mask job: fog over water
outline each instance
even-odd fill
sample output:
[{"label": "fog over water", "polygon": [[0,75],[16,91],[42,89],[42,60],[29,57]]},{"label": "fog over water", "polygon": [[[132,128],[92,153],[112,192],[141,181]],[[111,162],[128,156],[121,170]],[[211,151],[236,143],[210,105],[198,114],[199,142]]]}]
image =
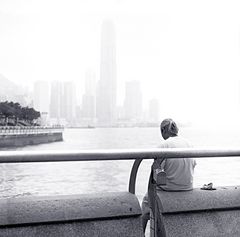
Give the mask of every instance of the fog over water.
[{"label": "fog over water", "polygon": [[[0,198],[19,197],[33,195],[59,195],[117,191],[127,191],[130,172],[133,161],[103,161],[99,162],[72,162],[50,163],[0,164]],[[65,129],[64,134],[64,141],[54,143],[31,146],[26,146],[17,150],[67,150],[86,149],[141,148],[156,148],[161,141],[160,133],[158,128],[97,128],[95,129]],[[197,160],[195,172],[194,186],[197,187],[201,186],[205,183],[213,182],[215,186],[228,185],[240,185],[240,159],[234,158],[206,159]],[[194,147],[219,147],[223,148],[240,146],[240,134],[237,130],[233,131],[213,130],[205,130],[185,128],[181,130],[180,134],[186,138],[192,143]],[[137,178],[136,193],[141,200],[147,188],[147,183],[152,160],[142,162]]]}]

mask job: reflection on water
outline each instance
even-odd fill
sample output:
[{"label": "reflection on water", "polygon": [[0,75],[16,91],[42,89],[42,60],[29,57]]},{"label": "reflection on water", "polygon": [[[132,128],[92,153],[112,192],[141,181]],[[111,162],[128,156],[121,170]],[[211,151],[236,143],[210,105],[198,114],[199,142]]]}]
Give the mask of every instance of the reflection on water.
[{"label": "reflection on water", "polygon": [[[111,191],[126,191],[128,188],[128,181],[131,168],[133,161],[102,161],[100,162],[78,162],[44,163],[0,164],[0,198],[18,197],[30,195],[37,195],[74,194]],[[158,128],[113,128],[103,129],[67,129],[64,133],[64,141],[54,143],[18,148],[18,150],[54,150],[99,149],[124,148],[153,148],[157,147],[161,139]],[[195,172],[194,187],[201,186],[205,183],[213,182],[215,186],[226,185],[240,185],[239,179],[240,159],[234,158],[206,159],[199,160]],[[184,129],[182,132],[183,136],[189,139],[195,147],[240,147],[240,136],[238,131],[218,132],[208,132],[201,130]],[[146,191],[151,161],[143,161],[138,174],[136,191],[140,200]]]}]

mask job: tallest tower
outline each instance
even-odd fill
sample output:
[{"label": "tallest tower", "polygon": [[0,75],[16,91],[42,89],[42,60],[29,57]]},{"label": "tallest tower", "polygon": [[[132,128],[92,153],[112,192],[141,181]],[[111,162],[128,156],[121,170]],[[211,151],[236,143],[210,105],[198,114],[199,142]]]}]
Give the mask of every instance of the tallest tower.
[{"label": "tallest tower", "polygon": [[99,126],[113,126],[116,120],[116,103],[117,91],[116,68],[116,43],[115,30],[113,22],[108,20],[103,22],[102,26],[101,37],[101,41],[100,74],[100,79],[98,83],[97,94],[97,118]]}]

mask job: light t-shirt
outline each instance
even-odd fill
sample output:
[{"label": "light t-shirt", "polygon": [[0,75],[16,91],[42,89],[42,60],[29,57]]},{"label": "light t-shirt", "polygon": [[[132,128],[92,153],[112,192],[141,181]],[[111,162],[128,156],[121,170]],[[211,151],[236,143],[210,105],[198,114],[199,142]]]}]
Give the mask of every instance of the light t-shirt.
[{"label": "light t-shirt", "polygon": [[[180,158],[176,159],[166,159],[162,162],[161,167],[165,170],[166,174],[166,184],[165,186],[161,186],[161,188],[167,191],[183,191],[192,190],[193,188],[193,179],[194,167],[196,166],[196,162],[195,159],[191,158]],[[189,148],[193,147],[188,143],[188,141],[178,136],[174,136],[176,137],[171,137],[164,141],[160,146],[160,148]]]}]

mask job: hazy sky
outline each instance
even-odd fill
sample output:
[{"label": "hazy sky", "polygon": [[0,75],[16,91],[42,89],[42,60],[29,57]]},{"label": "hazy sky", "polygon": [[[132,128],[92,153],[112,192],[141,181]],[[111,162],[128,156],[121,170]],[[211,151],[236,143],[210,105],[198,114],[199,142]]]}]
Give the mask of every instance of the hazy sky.
[{"label": "hazy sky", "polygon": [[86,70],[91,69],[95,71],[99,80],[100,38],[101,24],[104,19],[110,19],[114,22],[116,30],[117,61],[118,101],[121,105],[123,98],[125,81],[132,80],[141,80],[145,102],[152,97],[159,97],[162,117],[172,117],[185,121],[200,121],[204,124],[208,121],[216,120],[220,122],[229,121],[237,121],[240,108],[240,1],[203,0],[199,1],[191,0],[162,1],[118,0],[75,0],[40,0],[0,0],[0,72],[9,79],[23,85],[30,85],[37,80],[72,80],[78,82],[79,94],[83,91]]}]

